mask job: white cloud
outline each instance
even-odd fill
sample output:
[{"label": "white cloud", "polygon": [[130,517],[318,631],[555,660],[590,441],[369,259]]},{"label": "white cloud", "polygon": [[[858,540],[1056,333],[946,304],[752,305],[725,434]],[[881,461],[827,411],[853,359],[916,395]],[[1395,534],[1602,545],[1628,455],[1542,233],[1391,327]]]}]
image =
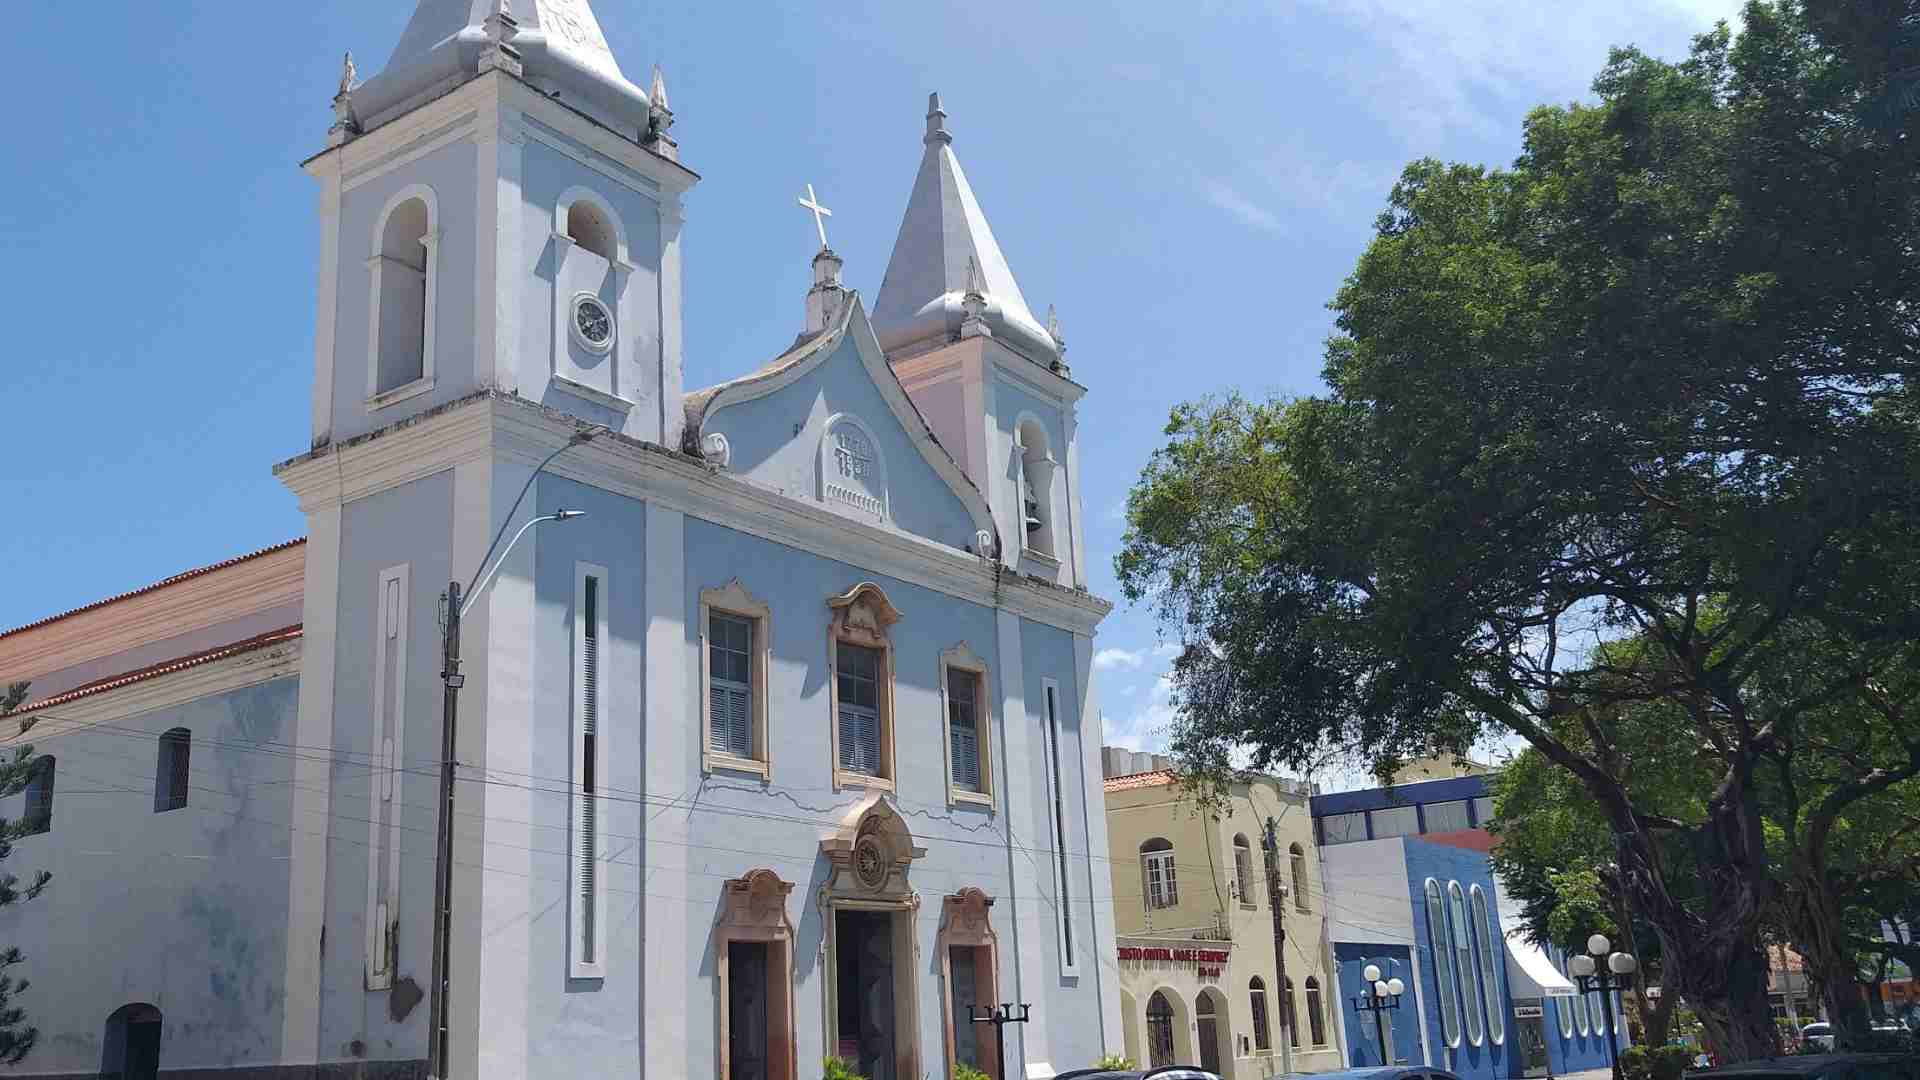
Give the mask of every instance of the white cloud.
[{"label": "white cloud", "polygon": [[1627,0],[1606,4],[1513,4],[1497,0],[1308,0],[1326,14],[1348,26],[1377,51],[1367,65],[1353,65],[1348,57],[1330,55],[1328,74],[1393,121],[1390,129],[1418,153],[1442,152],[1447,135],[1496,137],[1514,132],[1521,109],[1539,102],[1584,98],[1612,46],[1633,44],[1655,56],[1683,56],[1693,35],[1705,31],[1719,18],[1738,26],[1739,0]]},{"label": "white cloud", "polygon": [[1127,650],[1116,648],[1108,648],[1098,651],[1093,660],[1094,669],[1101,671],[1126,670],[1136,670],[1142,667],[1147,658],[1146,650]]},{"label": "white cloud", "polygon": [[1209,179],[1201,181],[1201,193],[1207,202],[1226,213],[1245,227],[1273,233],[1282,233],[1284,228],[1278,217],[1268,210],[1256,204],[1220,180]]},{"label": "white cloud", "polygon": [[1180,655],[1182,648],[1179,644],[1171,642],[1163,642],[1152,649],[1151,655],[1158,659],[1172,659]]},{"label": "white cloud", "polygon": [[1170,676],[1162,675],[1156,681],[1144,700],[1132,711],[1121,715],[1107,714],[1105,718],[1103,744],[1139,751],[1165,752],[1168,747],[1176,714],[1170,702],[1173,686]]}]

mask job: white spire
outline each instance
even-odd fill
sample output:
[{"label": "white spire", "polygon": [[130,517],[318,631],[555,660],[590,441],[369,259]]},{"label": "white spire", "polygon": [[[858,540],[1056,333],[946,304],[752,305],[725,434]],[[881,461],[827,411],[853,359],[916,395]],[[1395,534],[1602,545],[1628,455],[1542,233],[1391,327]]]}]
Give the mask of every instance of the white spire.
[{"label": "white spire", "polygon": [[871,318],[883,347],[893,354],[946,343],[959,334],[968,317],[964,303],[969,292],[985,298],[982,318],[994,337],[1037,362],[1050,365],[1058,356],[1058,347],[1030,310],[952,148],[953,137],[938,93],[929,96],[923,158]]},{"label": "white spire", "polygon": [[362,119],[375,127],[411,108],[421,95],[442,84],[476,76],[485,65],[482,51],[509,39],[525,70],[520,75],[538,88],[622,130],[638,134],[648,131],[652,104],[648,94],[628,81],[613,55],[590,0],[419,0],[386,68],[355,93]]}]

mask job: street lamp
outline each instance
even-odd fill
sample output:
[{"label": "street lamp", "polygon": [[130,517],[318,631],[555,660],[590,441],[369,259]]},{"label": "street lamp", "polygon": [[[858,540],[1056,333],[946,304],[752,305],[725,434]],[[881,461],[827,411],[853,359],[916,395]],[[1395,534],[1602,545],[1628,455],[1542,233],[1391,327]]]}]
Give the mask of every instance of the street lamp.
[{"label": "street lamp", "polygon": [[565,509],[527,521],[494,560],[494,554],[538,476],[560,455],[597,437],[598,431],[580,430],[535,466],[501,523],[472,580],[464,590],[457,580],[450,582],[445,599],[443,623],[443,725],[436,861],[433,981],[430,994],[429,1077],[433,1080],[447,1080],[451,1071],[448,1002],[450,982],[453,834],[455,796],[458,696],[464,685],[460,653],[461,619],[490,584],[519,541],[535,526],[547,522],[566,522],[586,516],[584,511]]},{"label": "street lamp", "polygon": [[[1631,985],[1630,976],[1637,970],[1638,960],[1630,953],[1612,951],[1612,942],[1603,934],[1594,934],[1587,942],[1589,955],[1575,956],[1569,960],[1568,970],[1579,982],[1582,994],[1601,991],[1613,1080],[1621,1080],[1622,1076],[1618,1053],[1616,1028],[1613,1021],[1614,1009],[1613,994]],[[1600,961],[1605,963],[1605,971],[1600,970]]]},{"label": "street lamp", "polygon": [[1380,1014],[1386,1011],[1399,1009],[1401,996],[1406,990],[1405,983],[1398,977],[1383,980],[1381,968],[1375,964],[1367,964],[1362,973],[1366,992],[1355,996],[1354,1003],[1357,1010],[1374,1014],[1383,1066],[1391,1066],[1393,1062],[1390,1056],[1386,1037],[1385,1018]]}]

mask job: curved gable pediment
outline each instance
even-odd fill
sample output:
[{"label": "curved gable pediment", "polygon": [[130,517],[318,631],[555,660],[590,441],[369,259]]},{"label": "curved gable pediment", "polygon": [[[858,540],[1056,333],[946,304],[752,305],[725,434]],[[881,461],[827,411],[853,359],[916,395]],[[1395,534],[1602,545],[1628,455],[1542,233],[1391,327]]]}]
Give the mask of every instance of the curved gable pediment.
[{"label": "curved gable pediment", "polygon": [[698,447],[725,447],[725,460],[708,459],[750,480],[793,497],[810,499],[854,520],[910,532],[958,549],[991,555],[996,531],[986,500],[936,438],[888,365],[857,296],[834,329],[802,343],[757,373],[687,397],[688,443]]}]

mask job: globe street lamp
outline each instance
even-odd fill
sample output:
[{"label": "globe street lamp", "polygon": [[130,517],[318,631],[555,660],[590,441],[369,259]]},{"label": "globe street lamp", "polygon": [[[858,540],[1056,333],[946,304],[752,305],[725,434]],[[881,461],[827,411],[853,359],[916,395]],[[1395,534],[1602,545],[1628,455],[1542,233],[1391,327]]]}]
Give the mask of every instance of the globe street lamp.
[{"label": "globe street lamp", "polygon": [[[1571,957],[1567,969],[1578,981],[1583,994],[1598,991],[1602,994],[1603,1008],[1613,1080],[1623,1080],[1618,1053],[1616,1028],[1613,1021],[1615,993],[1631,985],[1630,977],[1637,969],[1637,959],[1630,953],[1612,951],[1612,942],[1603,934],[1594,934],[1587,942],[1589,955]],[[1601,961],[1606,970],[1600,970]]]},{"label": "globe street lamp", "polygon": [[1379,1014],[1385,1011],[1399,1009],[1401,995],[1407,990],[1404,982],[1398,977],[1382,980],[1382,969],[1377,964],[1367,964],[1362,973],[1366,992],[1355,996],[1354,1003],[1357,1010],[1374,1014],[1383,1066],[1393,1065],[1386,1038],[1385,1018]]}]

